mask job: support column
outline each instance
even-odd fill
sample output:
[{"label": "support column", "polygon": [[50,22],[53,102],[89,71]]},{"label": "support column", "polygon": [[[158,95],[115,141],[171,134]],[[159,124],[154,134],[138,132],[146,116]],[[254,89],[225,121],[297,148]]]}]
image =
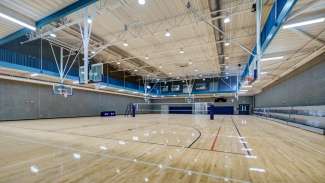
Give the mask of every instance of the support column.
[{"label": "support column", "polygon": [[260,72],[261,68],[260,63],[262,54],[261,45],[261,22],[262,10],[263,0],[256,0],[256,53],[256,71],[257,71],[256,75],[257,75],[256,79],[259,79],[260,77]]},{"label": "support column", "polygon": [[60,47],[60,72],[59,70],[60,78],[60,83],[63,83],[64,70],[63,69],[63,47]]},{"label": "support column", "polygon": [[87,20],[88,20],[88,8],[87,6],[84,10],[84,18],[83,35],[83,43],[84,59],[84,80],[85,84],[88,84],[88,70],[89,62],[88,53],[89,39],[90,35],[89,24]]}]

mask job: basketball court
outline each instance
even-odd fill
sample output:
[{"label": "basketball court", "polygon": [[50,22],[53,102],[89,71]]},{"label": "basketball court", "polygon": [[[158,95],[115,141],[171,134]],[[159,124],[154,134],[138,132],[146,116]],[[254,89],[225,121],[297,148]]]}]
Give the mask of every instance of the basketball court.
[{"label": "basketball court", "polygon": [[318,0],[117,0],[1,0],[0,5],[0,183],[140,183],[144,182],[155,183],[275,183],[325,183],[325,61],[325,2]]}]

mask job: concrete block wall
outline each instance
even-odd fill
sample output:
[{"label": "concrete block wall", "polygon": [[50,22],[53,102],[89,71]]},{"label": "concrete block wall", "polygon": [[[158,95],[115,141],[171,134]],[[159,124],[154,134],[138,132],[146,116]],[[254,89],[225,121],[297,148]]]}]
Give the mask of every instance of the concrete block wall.
[{"label": "concrete block wall", "polygon": [[325,105],[325,53],[323,53],[305,66],[307,68],[303,68],[298,71],[298,70],[282,81],[272,87],[265,90],[259,94],[255,96],[255,107],[276,107],[299,106],[321,105]]},{"label": "concrete block wall", "polygon": [[73,96],[66,98],[59,96],[53,94],[52,86],[41,85],[0,79],[0,120],[13,120],[32,119],[47,118],[68,117],[91,116],[99,116],[100,112],[106,110],[113,110],[117,112],[117,114],[124,114],[126,107],[129,103],[143,102],[142,98],[131,97],[113,94],[108,94],[74,89]]}]

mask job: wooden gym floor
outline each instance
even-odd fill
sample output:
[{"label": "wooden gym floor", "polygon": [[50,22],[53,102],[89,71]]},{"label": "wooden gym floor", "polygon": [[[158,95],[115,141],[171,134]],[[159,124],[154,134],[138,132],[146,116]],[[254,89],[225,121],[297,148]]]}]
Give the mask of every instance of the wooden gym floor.
[{"label": "wooden gym floor", "polygon": [[112,118],[102,118],[98,117],[86,118],[75,118],[0,122],[0,183],[7,183],[51,182],[88,183],[116,182],[121,183],[162,182],[167,183],[190,182],[194,183],[203,182],[215,183],[226,182],[236,182],[240,183],[257,182],[283,182],[298,183],[325,182],[325,136],[316,134],[296,128],[287,126],[252,116],[218,116],[214,121],[210,121],[207,115],[146,115],[139,115],[135,118],[120,116]]}]

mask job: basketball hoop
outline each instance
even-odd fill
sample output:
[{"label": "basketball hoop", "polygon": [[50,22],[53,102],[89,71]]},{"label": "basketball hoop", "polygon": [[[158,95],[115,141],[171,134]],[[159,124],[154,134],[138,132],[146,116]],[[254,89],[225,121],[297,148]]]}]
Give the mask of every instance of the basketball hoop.
[{"label": "basketball hoop", "polygon": [[72,95],[72,88],[71,86],[67,86],[62,84],[54,84],[53,87],[53,91],[55,95],[60,95],[64,97],[64,98],[68,98],[67,97]]}]

